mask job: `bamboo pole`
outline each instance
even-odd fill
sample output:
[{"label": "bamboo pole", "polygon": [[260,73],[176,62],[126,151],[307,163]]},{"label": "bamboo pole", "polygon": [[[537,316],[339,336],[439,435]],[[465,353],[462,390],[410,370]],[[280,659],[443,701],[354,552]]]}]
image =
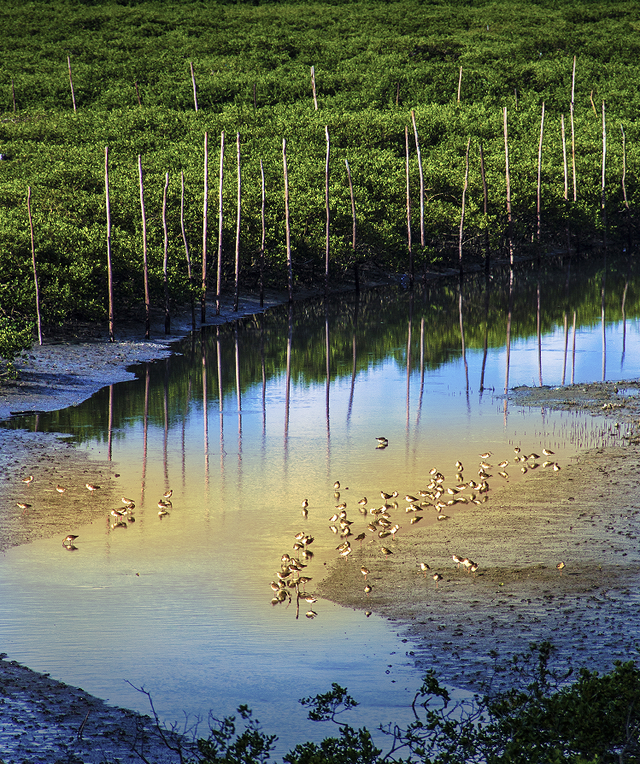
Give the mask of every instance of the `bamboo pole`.
[{"label": "bamboo pole", "polygon": [[480,141],[479,148],[480,162],[481,176],[483,188],[483,210],[485,218],[485,272],[488,273],[490,268],[489,230],[486,221],[488,214],[488,187],[486,177],[482,139]]},{"label": "bamboo pole", "polygon": [[621,122],[620,126],[622,135],[622,155],[623,163],[621,184],[625,208],[626,208],[627,212],[629,211],[629,205],[627,197],[626,188],[626,137],[623,125]]},{"label": "bamboo pole", "polygon": [[288,276],[288,285],[289,303],[293,302],[293,278],[291,254],[290,229],[289,191],[288,171],[287,167],[286,146],[286,139],[283,137],[283,163],[284,185],[285,217],[286,244]]},{"label": "bamboo pole", "polygon": [[542,107],[540,133],[538,152],[537,186],[537,236],[538,242],[540,242],[541,236],[541,177],[542,155],[542,151],[544,128],[545,104],[543,100]]},{"label": "bamboo pole", "polygon": [[607,146],[606,141],[606,128],[605,103],[603,99],[602,104],[602,162],[601,185],[601,210],[603,226],[603,236],[605,249],[607,245],[607,228],[606,205],[606,150]]},{"label": "bamboo pole", "polygon": [[572,163],[573,185],[573,202],[577,201],[577,185],[576,170],[575,147],[575,136],[574,113],[575,78],[576,66],[576,56],[574,55],[573,63],[572,80],[570,111],[571,137],[572,145]]},{"label": "bamboo pole", "polygon": [[457,96],[457,102],[459,103],[461,100],[461,90],[462,78],[463,68],[464,67],[460,66],[459,71],[459,78]]},{"label": "bamboo pole", "polygon": [[201,323],[205,323],[206,319],[206,301],[208,281],[207,262],[207,245],[208,223],[208,132],[205,131],[204,138],[204,163],[203,186],[203,221],[202,244],[201,273],[201,293],[200,297],[201,303]]},{"label": "bamboo pole", "polygon": [[222,277],[223,243],[223,196],[224,164],[225,138],[224,131],[221,132],[220,156],[219,181],[219,198],[218,221],[218,239],[217,262],[216,310],[216,315],[220,315],[221,303]]},{"label": "bamboo pole", "polygon": [[409,156],[408,127],[405,125],[405,164],[406,186],[406,203],[407,225],[407,236],[409,259],[410,278],[412,278],[413,268],[412,240],[411,225],[411,212],[410,189]]},{"label": "bamboo pole", "polygon": [[507,107],[504,107],[503,117],[503,121],[505,152],[505,167],[506,189],[507,219],[508,231],[507,231],[510,266],[513,268],[514,262],[514,256],[512,236],[512,219],[511,198],[510,179],[509,164],[508,141],[507,114]]},{"label": "bamboo pole", "polygon": [[30,231],[32,258],[32,264],[34,280],[38,337],[39,345],[43,345],[42,334],[42,327],[40,307],[39,285],[38,280],[36,263],[35,248],[34,231],[31,208],[31,188],[29,185],[27,196],[27,207]]},{"label": "bamboo pole", "polygon": [[561,118],[561,134],[562,142],[563,158],[564,180],[564,199],[568,201],[568,168],[566,147],[565,124],[564,120],[564,116],[562,113]]},{"label": "bamboo pole", "polygon": [[143,242],[143,275],[145,299],[145,339],[150,339],[150,302],[148,272],[147,245],[147,237],[146,216],[144,198],[144,188],[141,155],[138,155],[138,165],[141,209],[142,222]]},{"label": "bamboo pole", "polygon": [[352,178],[350,169],[347,158],[345,158],[345,164],[350,192],[350,196],[352,216],[352,248],[355,253],[356,247],[356,223],[357,225],[356,214],[355,201]]},{"label": "bamboo pole", "polygon": [[184,246],[187,265],[187,270],[189,285],[192,320],[192,328],[195,332],[196,325],[195,312],[195,303],[193,287],[193,282],[191,265],[191,261],[185,227],[184,214],[185,187],[184,182],[184,173],[182,170],[181,175],[181,212],[180,216],[181,224],[181,229]]},{"label": "bamboo pole", "polygon": [[234,304],[234,311],[238,311],[239,297],[240,263],[240,245],[241,223],[241,192],[242,188],[241,179],[241,156],[240,133],[237,131],[237,207],[236,230],[235,261],[235,281]]},{"label": "bamboo pole", "polygon": [[459,232],[459,267],[460,277],[463,273],[463,232],[465,213],[466,194],[468,186],[469,166],[469,153],[471,137],[469,137],[467,143],[465,159],[465,172],[461,208],[461,214]]},{"label": "bamboo pole", "polygon": [[324,292],[326,297],[328,293],[329,279],[330,241],[330,219],[329,196],[329,173],[330,151],[330,139],[328,126],[325,126],[326,146],[325,175],[325,277]]},{"label": "bamboo pole", "polygon": [[163,197],[162,216],[164,240],[163,259],[163,279],[165,310],[165,334],[170,334],[170,314],[169,285],[168,282],[168,237],[167,214],[167,198],[169,182],[169,172],[167,171],[165,177],[165,182],[163,192]]},{"label": "bamboo pole", "polygon": [[75,99],[74,88],[72,78],[72,73],[71,69],[70,56],[67,56],[68,66],[69,78],[72,98],[74,113],[76,113],[76,103]]},{"label": "bamboo pole", "polygon": [[347,158],[345,158],[345,164],[350,192],[350,196],[352,216],[352,248],[354,260],[354,277],[356,294],[358,294],[360,290],[358,264],[356,254],[356,223],[357,225],[356,216],[355,201],[353,185],[351,173]]},{"label": "bamboo pole", "polygon": [[266,232],[266,204],[265,181],[265,176],[262,158],[260,160],[261,184],[261,237],[260,260],[260,307],[262,308],[264,304],[264,274],[265,254]]},{"label": "bamboo pole", "polygon": [[108,152],[108,146],[105,146],[105,200],[107,229],[106,233],[107,241],[107,264],[108,286],[108,312],[109,334],[109,342],[115,342],[114,329],[114,291],[112,261],[111,236],[111,231],[112,227],[111,222],[109,183]]},{"label": "bamboo pole", "polygon": [[414,109],[411,113],[418,163],[420,187],[420,228],[421,246],[423,249],[425,245],[424,224],[424,176],[419,142],[415,116]]},{"label": "bamboo pole", "polygon": [[311,65],[311,80],[313,96],[314,105],[316,112],[318,109],[318,105],[316,93],[315,69],[315,67]]},{"label": "bamboo pole", "polygon": [[194,102],[195,112],[197,113],[198,111],[197,92],[195,76],[193,64],[194,63],[190,62],[190,68],[192,83]]},{"label": "bamboo pole", "polygon": [[575,146],[575,136],[574,113],[574,106],[571,102],[570,107],[571,140],[572,150],[572,165],[573,187],[573,201],[577,202],[577,186],[576,169]]}]

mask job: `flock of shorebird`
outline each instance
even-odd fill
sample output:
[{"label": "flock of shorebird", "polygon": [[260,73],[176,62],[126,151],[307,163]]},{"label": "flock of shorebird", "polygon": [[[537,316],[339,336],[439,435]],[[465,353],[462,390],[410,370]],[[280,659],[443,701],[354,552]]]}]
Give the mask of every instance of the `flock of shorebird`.
[{"label": "flock of shorebird", "polygon": [[[135,518],[134,514],[135,506],[135,500],[122,496],[123,507],[110,510],[110,515],[112,519],[110,526],[113,529],[120,527],[125,527],[130,523],[135,523]],[[170,488],[169,490],[165,491],[162,497],[157,504],[158,510],[158,514],[161,519],[165,516],[169,514],[169,509],[172,505],[171,499],[173,492]],[[75,542],[79,535],[69,534],[62,540],[62,546],[69,551],[74,551],[78,549]],[[84,487],[92,494],[101,488],[98,484],[86,483]],[[25,512],[32,508],[32,504],[20,500],[16,505]],[[34,482],[34,475],[29,475],[21,479],[23,484],[28,485]],[[58,484],[55,487],[56,492],[62,494],[66,492],[67,488]]]},{"label": "flock of shorebird", "polygon": [[[335,550],[340,557],[347,559],[354,553],[354,543],[362,544],[369,535],[370,543],[389,539],[392,545],[402,527],[397,517],[401,501],[406,502],[404,512],[411,526],[423,520],[425,511],[436,511],[436,521],[450,520],[447,512],[462,505],[479,505],[487,501],[490,481],[494,472],[502,479],[509,480],[507,469],[514,466],[523,474],[540,467],[558,472],[561,468],[553,458],[554,452],[546,448],[542,449],[542,454],[524,452],[516,446],[512,457],[498,462],[489,451],[481,454],[476,474],[470,479],[465,479],[463,463],[455,462],[455,479],[447,488],[445,476],[435,467],[430,470],[427,485],[413,494],[406,494],[402,499],[398,491],[380,491],[381,504],[370,506],[368,498],[363,497],[357,501],[356,507],[366,523],[364,530],[356,534],[353,528],[356,521],[348,517],[346,501],[341,501],[341,483],[337,481],[333,484],[335,511],[328,519],[330,531],[341,540]],[[271,601],[273,605],[292,602],[291,589],[295,590],[297,602],[301,599],[314,604],[316,598],[305,593],[304,584],[311,579],[300,574],[312,556],[306,547],[314,540],[301,531],[295,538],[294,549],[301,554],[296,557],[283,554],[277,580],[270,583],[275,595]],[[453,554],[451,560],[457,567],[475,576],[480,564],[465,556]],[[428,562],[420,562],[418,572],[431,577],[437,587],[444,578],[442,572],[432,571]],[[361,571],[365,581],[364,591],[367,595],[374,589],[367,577],[371,571],[363,565]],[[395,553],[389,546],[379,545],[380,553],[386,559]],[[377,437],[376,449],[388,448],[389,443],[387,437]],[[302,514],[305,519],[309,516],[309,499],[302,500]],[[311,619],[318,614],[311,609],[306,615]],[[565,562],[555,565],[560,572],[565,568]]]}]

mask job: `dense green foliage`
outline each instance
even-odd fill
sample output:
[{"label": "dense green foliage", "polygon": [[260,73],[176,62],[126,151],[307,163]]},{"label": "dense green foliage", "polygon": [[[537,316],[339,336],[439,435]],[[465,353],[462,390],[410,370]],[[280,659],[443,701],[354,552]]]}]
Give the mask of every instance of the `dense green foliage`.
[{"label": "dense green foliage", "polygon": [[[464,236],[465,261],[505,255],[506,221],[503,107],[507,107],[514,239],[517,252],[601,243],[631,238],[637,196],[639,76],[638,3],[564,1],[523,4],[505,0],[451,4],[413,0],[321,3],[121,2],[59,2],[7,0],[0,9],[0,154],[0,250],[1,316],[20,320],[35,313],[25,192],[30,185],[44,324],[75,318],[104,318],[107,298],[104,149],[110,149],[110,186],[116,298],[118,309],[142,302],[142,232],[137,165],[140,154],[144,170],[152,296],[157,305],[162,299],[163,230],[161,217],[164,176],[168,170],[169,281],[173,300],[184,301],[190,295],[180,221],[180,172],[185,172],[185,225],[197,282],[203,245],[203,134],[209,133],[208,256],[213,271],[217,252],[219,139],[225,133],[222,248],[225,285],[232,285],[236,240],[237,177],[236,134],[240,136],[242,172],[242,215],[239,246],[243,289],[257,286],[261,235],[261,160],[264,168],[266,192],[266,275],[271,284],[286,286],[282,140],[286,137],[289,173],[293,267],[296,284],[322,277],[325,268],[325,125],[330,134],[330,255],[332,278],[343,276],[354,264],[404,273],[409,269],[406,222],[405,127],[409,129],[413,251],[416,269],[456,262],[467,139],[472,138]],[[415,112],[425,178],[425,244],[420,245],[418,164],[410,112]],[[569,112],[573,56],[576,60],[575,116],[577,201],[572,196]],[[536,213],[537,158],[542,101],[546,108],[542,171],[542,232],[538,241]],[[601,210],[602,102],[606,102],[607,143],[605,210]],[[569,163],[569,200],[565,200],[560,115],[565,117]],[[352,172],[357,216],[357,247],[352,249],[352,221],[345,158]],[[482,141],[490,198],[485,215],[479,158]],[[626,209],[621,184],[623,165],[621,123],[626,134]],[[315,67],[319,109],[314,110],[309,67]],[[195,111],[189,63],[194,63],[199,111]],[[77,112],[73,108],[66,56],[70,57]],[[461,101],[457,101],[459,69],[462,73]]]},{"label": "dense green foliage", "polygon": [[[633,662],[617,663],[609,674],[602,676],[582,668],[576,681],[569,683],[570,671],[560,675],[553,667],[551,643],[531,644],[529,655],[514,657],[508,667],[516,684],[510,689],[476,696],[470,701],[453,701],[448,690],[441,686],[432,672],[428,672],[414,702],[415,720],[404,729],[392,724],[382,729],[390,739],[390,750],[385,754],[373,744],[370,732],[366,728],[354,729],[340,719],[338,715],[358,704],[335,682],[330,692],[300,701],[310,708],[309,719],[338,723],[338,737],[326,737],[320,744],[308,742],[297,746],[283,758],[289,764],[379,764],[383,762],[439,764],[576,764],[631,764],[640,761],[640,671]],[[212,726],[210,739],[200,741],[201,764],[246,764],[266,761],[275,739],[262,731],[245,706],[238,709],[246,724],[245,730],[236,733],[235,719],[227,718]]]}]

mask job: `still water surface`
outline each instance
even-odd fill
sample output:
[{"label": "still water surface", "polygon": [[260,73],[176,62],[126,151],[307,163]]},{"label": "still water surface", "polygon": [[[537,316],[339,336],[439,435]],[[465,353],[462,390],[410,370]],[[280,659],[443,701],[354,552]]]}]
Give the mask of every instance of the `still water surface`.
[{"label": "still water surface", "polygon": [[[504,401],[504,387],[627,379],[640,376],[640,309],[638,273],[628,262],[573,261],[557,263],[544,272],[529,265],[518,272],[510,288],[508,275],[437,283],[411,293],[390,287],[325,302],[308,301],[200,332],[178,344],[173,358],[140,367],[138,379],[104,389],[82,405],[37,418],[37,428],[73,435],[81,449],[113,462],[123,494],[136,500],[136,524],[113,529],[107,506],[104,521],[68,529],[79,535],[77,552],[69,555],[56,538],[9,550],[0,561],[0,636],[8,656],[117,704],[148,712],[147,699],[129,684],[148,690],[162,719],[180,722],[184,714],[223,716],[246,702],[267,730],[280,736],[280,754],[303,740],[323,737],[333,730],[307,722],[297,699],[329,690],[333,681],[345,686],[362,705],[348,719],[355,726],[402,720],[420,682],[399,627],[323,601],[304,606],[297,620],[294,605],[272,607],[270,584],[300,530],[315,537],[307,570],[310,592],[328,564],[357,564],[357,559],[338,560],[329,520],[339,502],[346,501],[355,536],[366,525],[355,504],[364,495],[376,507],[381,490],[403,494],[423,488],[433,465],[453,479],[456,459],[473,466],[482,451],[509,456],[515,444],[538,452],[547,445],[565,465],[580,448],[619,442],[626,432],[596,417],[518,409]],[[172,506],[164,519],[158,516],[157,502],[167,488],[173,489]],[[433,515],[415,527],[423,534],[440,532]],[[35,427],[32,417],[10,422],[10,426]],[[379,434],[390,439],[387,449],[375,448]],[[308,517],[302,517],[301,501],[309,500]],[[342,482],[339,500],[332,487],[336,480]],[[312,606],[315,619],[303,617]]]}]

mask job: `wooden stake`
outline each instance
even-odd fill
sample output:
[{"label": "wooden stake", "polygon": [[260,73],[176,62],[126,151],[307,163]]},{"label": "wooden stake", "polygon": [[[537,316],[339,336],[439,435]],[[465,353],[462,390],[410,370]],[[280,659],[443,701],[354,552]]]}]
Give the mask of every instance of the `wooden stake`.
[{"label": "wooden stake", "polygon": [[413,277],[413,262],[412,243],[411,220],[410,182],[409,163],[409,152],[408,127],[405,125],[405,164],[406,186],[406,201],[407,223],[408,250],[409,258],[409,269],[411,284]]},{"label": "wooden stake", "polygon": [[237,209],[236,232],[235,261],[235,282],[234,305],[234,311],[238,311],[239,297],[240,261],[240,245],[241,223],[241,156],[240,133],[237,131]]},{"label": "wooden stake", "polygon": [[288,270],[288,281],[289,303],[293,302],[293,279],[291,253],[290,232],[289,192],[288,174],[286,152],[286,139],[283,138],[283,162],[284,184],[285,215],[286,237],[287,264]]},{"label": "wooden stake", "polygon": [[162,215],[164,239],[163,262],[163,280],[165,304],[165,334],[170,334],[170,304],[169,295],[168,272],[168,237],[167,214],[167,197],[169,182],[169,172],[166,172],[163,193],[163,198]]},{"label": "wooden stake", "polygon": [[486,177],[482,140],[480,140],[479,149],[481,174],[483,189],[483,210],[485,217],[485,270],[488,274],[490,267],[489,233],[488,227],[486,225],[486,219],[488,215],[488,187]]},{"label": "wooden stake", "polygon": [[207,260],[208,209],[208,132],[205,131],[204,138],[204,166],[203,189],[203,222],[202,245],[201,272],[202,277],[201,286],[201,323],[205,323],[206,319],[206,300],[208,283]]},{"label": "wooden stake", "polygon": [[216,315],[220,315],[221,303],[223,250],[223,196],[224,164],[225,138],[224,130],[221,134],[220,155],[219,182],[219,198],[218,221],[218,239],[217,262],[216,310]]},{"label": "wooden stake", "polygon": [[359,282],[358,265],[356,257],[356,214],[354,193],[352,179],[348,161],[345,157],[345,163],[350,193],[352,217],[352,248],[354,256],[354,265],[355,287],[356,293],[359,293]]},{"label": "wooden stake", "polygon": [[571,94],[570,111],[571,136],[572,142],[572,162],[573,184],[573,202],[577,201],[577,185],[576,172],[575,149],[575,130],[574,121],[575,87],[576,63],[576,56],[574,55],[573,61]]},{"label": "wooden stake", "polygon": [[76,113],[76,104],[73,83],[72,78],[72,74],[70,61],[70,57],[68,54],[67,58],[68,62],[68,67],[70,84],[74,113]]},{"label": "wooden stake", "polygon": [[105,146],[105,197],[107,230],[107,262],[108,284],[108,310],[109,338],[110,342],[115,342],[114,329],[114,298],[111,243],[111,221],[110,204],[109,181],[108,158],[108,146]]},{"label": "wooden stake", "polygon": [[190,69],[192,81],[193,92],[195,112],[197,113],[198,111],[197,93],[195,76],[194,71],[193,63],[190,61]]},{"label": "wooden stake", "polygon": [[606,206],[606,190],[605,192],[606,174],[605,170],[606,166],[606,128],[605,107],[605,103],[603,99],[602,104],[602,163],[601,186],[601,210],[603,225],[604,246],[607,247],[607,229]]},{"label": "wooden stake", "polygon": [[356,247],[356,213],[354,193],[351,173],[347,158],[345,158],[345,164],[349,186],[350,194],[352,217],[352,248],[355,253]]},{"label": "wooden stake", "polygon": [[30,229],[33,274],[34,278],[35,294],[37,320],[38,336],[39,345],[43,345],[42,336],[42,328],[39,295],[39,288],[36,264],[34,230],[31,209],[31,186],[28,187],[27,202],[27,206]]},{"label": "wooden stake", "polygon": [[261,186],[261,238],[260,261],[260,306],[262,309],[264,302],[264,267],[265,255],[266,233],[266,204],[265,181],[263,162],[260,158]]},{"label": "wooden stake", "polygon": [[626,210],[629,211],[629,204],[627,199],[626,188],[626,138],[624,129],[622,123],[620,124],[622,136],[622,153],[623,163],[622,178],[621,182],[622,186],[623,197]]},{"label": "wooden stake", "polygon": [[572,148],[572,164],[573,186],[573,201],[577,202],[577,186],[576,169],[575,146],[574,110],[573,101],[570,105],[571,142]]},{"label": "wooden stake", "polygon": [[507,234],[508,240],[508,246],[510,265],[513,269],[514,261],[514,256],[512,236],[512,218],[511,201],[510,178],[509,165],[508,142],[507,115],[507,107],[504,107],[503,118],[504,128],[505,160],[506,194],[507,212],[507,220],[508,230]]},{"label": "wooden stake", "polygon": [[315,66],[311,66],[311,77],[313,97],[316,112],[318,109],[318,104],[316,94],[315,70]]},{"label": "wooden stake", "polygon": [[463,273],[463,230],[465,214],[466,193],[468,187],[469,165],[469,156],[470,142],[471,138],[469,137],[467,143],[465,161],[465,172],[461,208],[461,215],[459,231],[459,270],[461,277]]},{"label": "wooden stake", "polygon": [[328,293],[329,275],[330,243],[330,220],[329,197],[329,172],[330,150],[330,140],[328,126],[325,126],[326,146],[325,175],[325,283],[324,288],[325,298]]},{"label": "wooden stake", "polygon": [[420,227],[421,247],[424,248],[425,244],[424,221],[424,176],[421,155],[414,110],[412,110],[411,113],[418,163],[420,187]]},{"label": "wooden stake", "polygon": [[568,172],[567,155],[566,148],[565,127],[564,116],[562,113],[561,118],[561,134],[562,142],[563,158],[564,180],[564,199],[567,200],[568,198]]},{"label": "wooden stake", "polygon": [[147,245],[147,237],[146,218],[144,198],[144,194],[143,173],[142,168],[141,155],[138,155],[138,165],[140,194],[143,240],[143,275],[145,299],[145,339],[150,339],[150,302],[148,272]]},{"label": "wooden stake", "polygon": [[191,306],[192,322],[192,328],[195,332],[196,325],[195,312],[195,304],[192,273],[191,266],[191,262],[186,232],[184,218],[184,199],[185,195],[184,174],[182,170],[181,175],[181,229],[184,246],[187,265],[187,270],[189,285]]},{"label": "wooden stake", "polygon": [[459,103],[461,99],[461,94],[462,74],[463,70],[462,66],[460,66],[459,73],[459,78],[457,96],[457,102]]},{"label": "wooden stake", "polygon": [[544,100],[542,104],[541,122],[539,143],[538,156],[537,188],[537,236],[538,242],[540,242],[541,236],[541,175],[542,153],[544,126],[545,105]]}]

